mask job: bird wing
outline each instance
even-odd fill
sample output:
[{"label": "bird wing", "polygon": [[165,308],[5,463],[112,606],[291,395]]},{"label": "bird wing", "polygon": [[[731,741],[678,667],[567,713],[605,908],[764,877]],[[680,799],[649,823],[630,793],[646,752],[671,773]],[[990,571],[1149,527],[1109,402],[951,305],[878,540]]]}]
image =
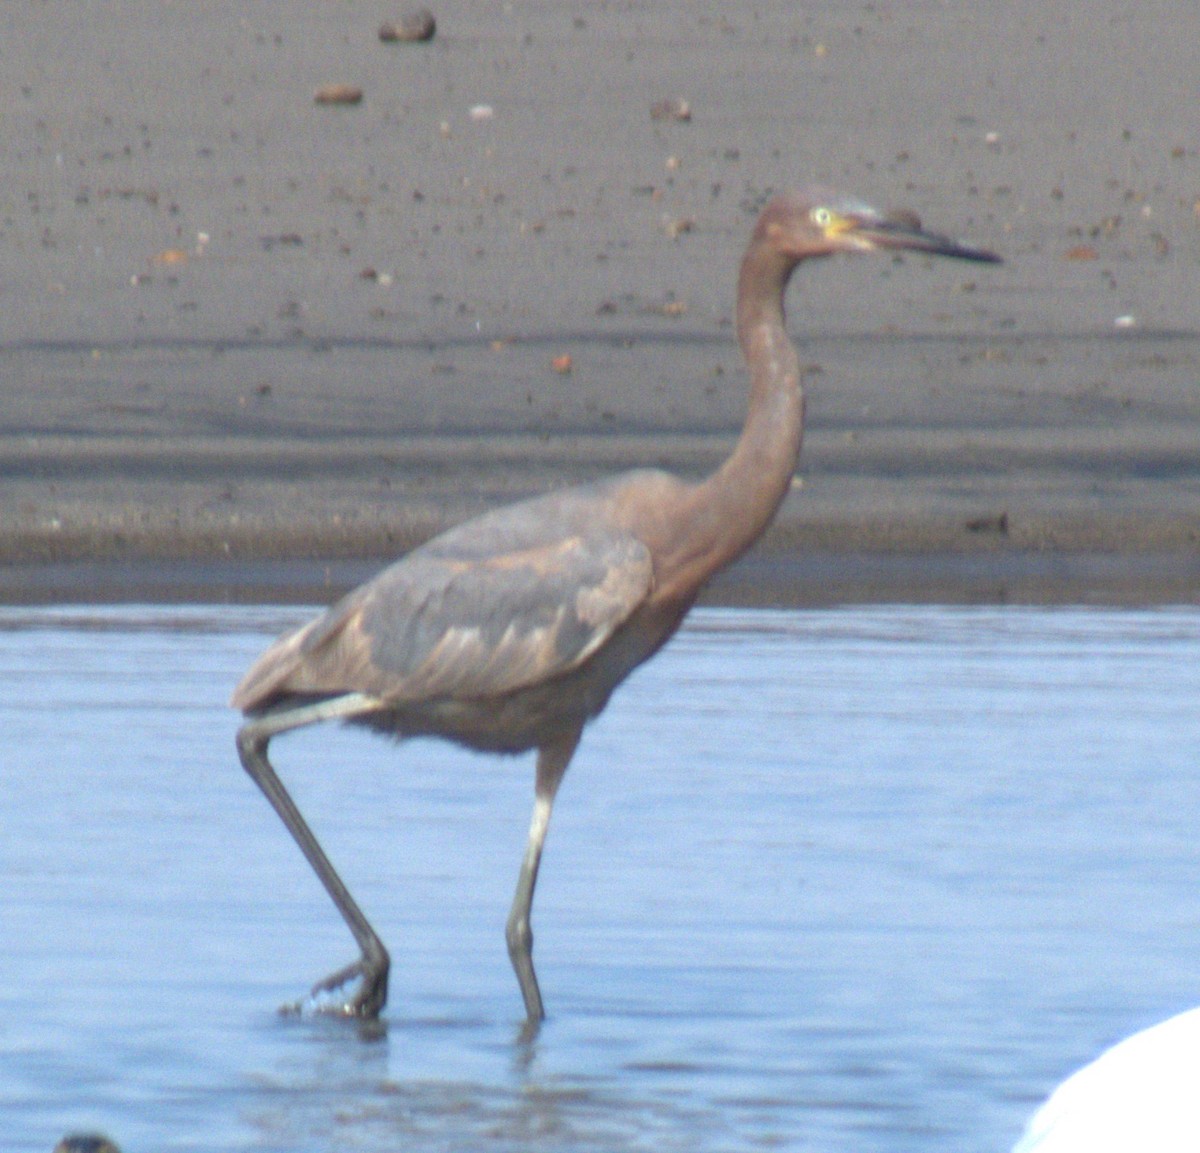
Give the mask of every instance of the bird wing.
[{"label": "bird wing", "polygon": [[643,602],[653,586],[653,563],[647,545],[629,534],[583,529],[546,541],[520,542],[506,550],[482,549],[451,535],[436,539],[385,570],[306,627],[280,640],[260,658],[234,694],[233,705],[243,709],[263,708],[285,694],[361,691],[394,704],[440,698],[472,699],[508,693],[570,671],[591,657]]}]

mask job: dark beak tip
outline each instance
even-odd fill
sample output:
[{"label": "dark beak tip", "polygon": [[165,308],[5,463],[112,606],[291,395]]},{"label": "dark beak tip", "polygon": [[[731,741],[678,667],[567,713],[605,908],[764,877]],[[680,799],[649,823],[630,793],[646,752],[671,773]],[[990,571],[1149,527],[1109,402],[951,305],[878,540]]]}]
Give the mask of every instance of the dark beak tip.
[{"label": "dark beak tip", "polygon": [[982,263],[1003,264],[1002,258],[989,250],[969,246],[958,242],[952,238],[922,230],[912,214],[896,214],[891,218],[866,229],[879,248],[901,251],[907,250],[926,254]]},{"label": "dark beak tip", "polygon": [[963,244],[946,237],[927,234],[914,234],[912,248],[917,251],[925,250],[928,254],[969,261],[983,263],[1002,263],[1002,258],[992,251]]},{"label": "dark beak tip", "polygon": [[934,243],[928,245],[913,243],[912,249],[918,252],[923,251],[932,255],[979,263],[1002,264],[1004,258],[989,250],[976,248],[937,238]]}]

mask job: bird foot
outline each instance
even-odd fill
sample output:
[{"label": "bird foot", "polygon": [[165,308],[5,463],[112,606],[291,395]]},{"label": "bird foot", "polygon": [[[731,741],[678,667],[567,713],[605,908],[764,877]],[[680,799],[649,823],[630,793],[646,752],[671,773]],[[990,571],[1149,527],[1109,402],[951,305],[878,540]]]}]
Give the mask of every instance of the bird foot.
[{"label": "bird foot", "polygon": [[[370,1020],[377,1018],[387,999],[389,965],[386,958],[379,964],[373,964],[364,957],[331,974],[314,985],[305,999],[283,1006],[280,1011],[284,1014],[301,1016],[318,1014]],[[345,986],[357,978],[361,982],[353,996],[346,998],[335,995]]]}]

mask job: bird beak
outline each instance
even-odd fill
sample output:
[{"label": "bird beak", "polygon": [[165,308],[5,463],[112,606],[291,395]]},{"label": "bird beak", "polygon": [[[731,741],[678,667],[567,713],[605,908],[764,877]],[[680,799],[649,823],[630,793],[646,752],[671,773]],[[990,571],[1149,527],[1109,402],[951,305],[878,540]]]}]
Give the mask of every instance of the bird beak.
[{"label": "bird beak", "polygon": [[961,244],[947,237],[924,230],[917,215],[905,212],[898,212],[888,216],[842,216],[835,222],[834,229],[844,243],[855,248],[881,250],[907,250],[977,262],[1000,263],[1002,258],[987,250],[975,248]]}]

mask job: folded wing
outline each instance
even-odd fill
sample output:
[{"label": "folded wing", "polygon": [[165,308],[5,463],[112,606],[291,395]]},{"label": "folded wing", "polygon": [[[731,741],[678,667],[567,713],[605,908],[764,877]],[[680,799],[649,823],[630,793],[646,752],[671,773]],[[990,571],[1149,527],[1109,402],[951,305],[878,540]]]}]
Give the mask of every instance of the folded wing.
[{"label": "folded wing", "polygon": [[586,662],[645,600],[653,585],[652,561],[644,543],[624,533],[582,530],[551,540],[477,554],[456,544],[453,537],[439,538],[388,568],[309,625],[281,639],[263,654],[234,692],[233,706],[249,711],[258,711],[287,696],[362,692],[393,703],[440,699],[475,699],[509,693],[565,673]]}]

